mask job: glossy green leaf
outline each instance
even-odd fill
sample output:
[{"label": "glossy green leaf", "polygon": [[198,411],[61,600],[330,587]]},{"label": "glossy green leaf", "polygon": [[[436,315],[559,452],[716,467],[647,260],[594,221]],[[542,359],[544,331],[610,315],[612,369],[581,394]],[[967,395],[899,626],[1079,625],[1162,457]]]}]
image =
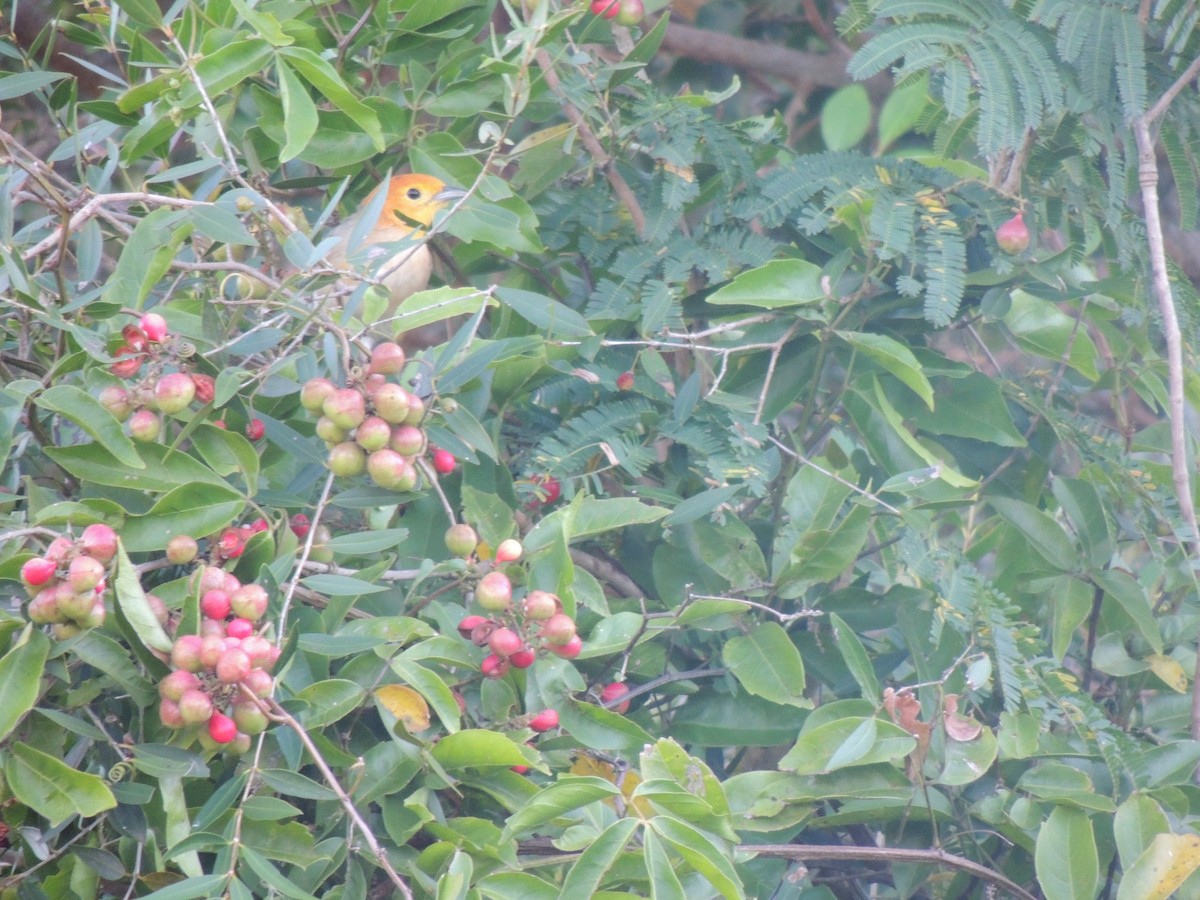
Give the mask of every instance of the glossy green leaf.
[{"label": "glossy green leaf", "polygon": [[1127,872],[1150,846],[1157,835],[1169,832],[1170,828],[1169,821],[1161,806],[1151,797],[1141,793],[1134,793],[1118,806],[1113,819],[1113,832],[1122,866]]},{"label": "glossy green leaf", "polygon": [[820,127],[822,138],[827,148],[833,151],[847,150],[858,144],[866,135],[870,127],[872,116],[871,103],[864,85],[855,83],[841,87],[828,97],[821,110]]},{"label": "glossy green leaf", "polygon": [[707,297],[707,303],[715,305],[746,305],[769,309],[790,307],[815,303],[825,299],[826,293],[821,284],[821,268],[812,263],[798,259],[773,260],[762,266],[742,273]]},{"label": "glossy green leaf", "polygon": [[295,700],[308,704],[298,716],[306,728],[312,729],[324,727],[338,721],[348,715],[361,705],[366,695],[365,688],[353,681],[335,678],[322,681],[309,685],[295,695]]},{"label": "glossy green leaf", "polygon": [[1044,512],[1024,501],[1012,497],[992,496],[987,500],[998,514],[1012,525],[1025,537],[1030,551],[1036,554],[1061,571],[1070,571],[1076,566],[1078,557],[1074,546],[1060,525]]},{"label": "glossy green leaf", "polygon": [[336,107],[356,123],[369,138],[377,152],[384,150],[384,141],[379,118],[372,109],[354,96],[332,65],[308,48],[292,46],[278,49],[279,56],[287,60],[293,69]]},{"label": "glossy green leaf", "polygon": [[636,831],[639,823],[636,819],[622,818],[608,826],[580,855],[568,871],[563,881],[560,897],[594,897],[609,872],[614,866]]},{"label": "glossy green leaf", "polygon": [[744,895],[743,885],[730,859],[730,851],[700,831],[681,820],[665,816],[656,816],[649,821],[648,827],[652,830],[693,868],[702,875],[709,884],[728,900],[740,900]]},{"label": "glossy green leaf", "polygon": [[1094,900],[1099,882],[1099,860],[1092,825],[1086,813],[1072,807],[1056,806],[1042,826],[1036,839],[1035,866],[1039,886],[1047,900]]},{"label": "glossy green leaf", "polygon": [[620,790],[610,782],[598,777],[573,777],[567,776],[544,788],[533,799],[514,814],[506,822],[502,839],[507,840],[529,831],[566,813],[603,799],[620,794]]},{"label": "glossy green leaf", "polygon": [[467,729],[448,735],[432,747],[431,754],[434,760],[444,768],[451,771],[465,768],[521,765],[527,762],[518,745],[505,735],[495,732],[479,729]]},{"label": "glossy green leaf", "polygon": [[748,692],[773,702],[803,707],[812,706],[811,701],[804,695],[805,675],[803,661],[798,650],[784,629],[775,622],[765,622],[748,635],[730,638],[725,644],[722,654],[724,663]]},{"label": "glossy green leaf", "polygon": [[1002,319],[1024,350],[1056,363],[1065,359],[1069,366],[1092,381],[1099,377],[1097,366],[1098,353],[1086,327],[1081,327],[1077,320],[1064,313],[1052,303],[1020,290],[1015,290],[1011,293],[1009,310]]},{"label": "glossy green leaf", "polygon": [[4,771],[7,784],[18,801],[56,825],[73,816],[91,817],[116,806],[117,802],[110,789],[99,776],[74,769],[57,758],[18,741],[11,745]]},{"label": "glossy green leaf", "polygon": [[933,389],[919,362],[907,346],[892,338],[881,334],[844,331],[835,331],[836,335],[856,350],[865,355],[912,390],[932,411],[935,407]]},{"label": "glossy green leaf", "polygon": [[238,492],[226,486],[221,487],[197,484],[176,487],[158,500],[144,516],[130,516],[122,529],[122,539],[131,551],[163,550],[170,538],[178,534],[201,535],[214,533],[236,518],[246,506],[245,498]]},{"label": "glossy green leaf", "polygon": [[39,695],[40,683],[50,647],[49,641],[43,633],[32,626],[26,626],[26,631],[11,649],[0,658],[0,740],[6,739],[36,703]]},{"label": "glossy green leaf", "polygon": [[106,449],[121,465],[140,470],[145,467],[132,442],[125,434],[121,424],[90,394],[73,385],[59,384],[49,388],[38,396],[35,401],[40,408],[57,413],[74,423]]},{"label": "glossy green leaf", "polygon": [[864,748],[856,743],[865,735],[860,730],[866,717],[845,716],[803,731],[792,748],[779,762],[779,769],[800,774],[816,774],[833,770],[831,762],[836,759],[843,747],[849,744],[854,753],[842,752],[843,764],[859,766],[902,759],[916,747],[916,741],[910,734],[892,723],[880,720],[874,722],[874,731],[869,746]]},{"label": "glossy green leaf", "polygon": [[1117,900],[1167,900],[1200,866],[1200,835],[1159,833],[1155,835],[1148,848],[1124,873],[1117,894]]},{"label": "glossy green leaf", "polygon": [[829,618],[834,640],[848,668],[858,684],[863,698],[878,705],[882,699],[877,678],[869,657],[862,643],[852,629],[835,613],[831,613]]}]

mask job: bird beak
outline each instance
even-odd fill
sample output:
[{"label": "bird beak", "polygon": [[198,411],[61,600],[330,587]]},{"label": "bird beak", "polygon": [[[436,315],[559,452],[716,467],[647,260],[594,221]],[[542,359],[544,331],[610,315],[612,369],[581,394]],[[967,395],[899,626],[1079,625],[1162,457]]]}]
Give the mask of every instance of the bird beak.
[{"label": "bird beak", "polygon": [[432,200],[437,203],[447,204],[452,203],[468,195],[466,191],[460,188],[450,187],[445,187],[433,196]]}]

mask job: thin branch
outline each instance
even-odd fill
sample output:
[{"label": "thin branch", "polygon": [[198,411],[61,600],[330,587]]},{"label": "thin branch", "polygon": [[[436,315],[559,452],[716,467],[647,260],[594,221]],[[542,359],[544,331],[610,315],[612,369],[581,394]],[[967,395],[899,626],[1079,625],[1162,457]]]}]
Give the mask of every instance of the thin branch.
[{"label": "thin branch", "polygon": [[[287,725],[302,743],[341,805],[359,831],[378,863],[403,897],[412,900],[413,895],[409,887],[392,865],[385,850],[377,841],[369,825],[363,818],[303,726],[273,699],[264,701],[254,698],[272,720]],[[248,696],[253,698],[253,694],[243,691]]]},{"label": "thin branch", "polygon": [[932,865],[962,871],[995,885],[1022,900],[1038,900],[1035,896],[1000,873],[965,858],[934,849],[885,848],[832,845],[746,845],[737,845],[736,850],[742,853],[751,853],[761,857],[786,859],[800,861],[844,860],[893,863],[907,862]]},{"label": "thin branch", "polygon": [[542,71],[546,84],[557,98],[564,113],[575,127],[583,144],[599,168],[604,174],[615,194],[629,213],[637,233],[641,235],[645,228],[645,215],[635,194],[618,170],[606,149],[589,126],[583,115],[567,97],[549,54],[540,48],[534,56]]}]

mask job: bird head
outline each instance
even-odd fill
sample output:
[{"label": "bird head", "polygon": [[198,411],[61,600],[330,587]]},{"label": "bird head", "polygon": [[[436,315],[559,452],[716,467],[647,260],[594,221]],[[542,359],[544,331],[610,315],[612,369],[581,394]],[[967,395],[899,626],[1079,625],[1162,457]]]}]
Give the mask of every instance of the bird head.
[{"label": "bird head", "polygon": [[421,174],[400,174],[392,177],[386,187],[387,192],[380,224],[398,228],[412,227],[414,223],[427,227],[431,226],[438,211],[467,193],[463,190],[446,186],[444,182],[433,176]]}]

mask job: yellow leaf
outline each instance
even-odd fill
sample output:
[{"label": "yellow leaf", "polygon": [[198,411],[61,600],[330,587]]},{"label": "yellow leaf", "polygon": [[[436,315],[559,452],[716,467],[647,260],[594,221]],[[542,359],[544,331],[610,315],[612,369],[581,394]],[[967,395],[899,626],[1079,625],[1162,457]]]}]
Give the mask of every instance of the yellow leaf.
[{"label": "yellow leaf", "polygon": [[412,689],[402,685],[384,685],[375,690],[376,699],[401,722],[410,735],[424,730],[430,727],[430,713],[428,705],[422,696]]},{"label": "yellow leaf", "polygon": [[1179,693],[1186,693],[1188,686],[1186,673],[1180,663],[1171,657],[1161,654],[1152,654],[1145,658],[1155,675],[1169,687]]},{"label": "yellow leaf", "polygon": [[1118,892],[1118,900],[1166,900],[1200,865],[1200,836],[1193,834],[1172,834],[1160,833],[1124,876]]},{"label": "yellow leaf", "polygon": [[[654,809],[645,798],[641,797],[631,800],[631,795],[641,782],[640,774],[627,767],[620,776],[614,766],[604,761],[585,755],[579,755],[573,761],[570,771],[574,775],[599,777],[617,786],[621,791],[627,803],[631,805],[641,817],[646,818],[654,815]],[[614,798],[610,797],[603,801],[615,807]]]}]

